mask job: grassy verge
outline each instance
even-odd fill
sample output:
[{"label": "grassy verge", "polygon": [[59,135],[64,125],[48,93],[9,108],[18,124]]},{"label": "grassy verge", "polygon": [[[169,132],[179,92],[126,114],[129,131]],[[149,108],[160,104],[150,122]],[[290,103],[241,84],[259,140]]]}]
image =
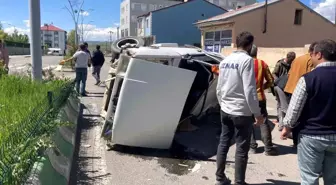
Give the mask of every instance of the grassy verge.
[{"label": "grassy verge", "polygon": [[45,82],[39,82],[33,81],[26,77],[20,77],[3,75],[0,79],[0,126],[1,130],[0,135],[0,141],[14,128],[24,120],[31,113],[33,109],[41,104],[46,98],[48,91],[54,91],[62,87],[67,82],[62,80],[56,80]]},{"label": "grassy verge", "polygon": [[[0,78],[0,165],[0,184],[6,185],[19,184],[24,182],[32,166],[39,156],[43,155],[45,149],[52,146],[51,136],[57,127],[64,124],[56,121],[59,110],[71,93],[72,82],[65,80],[52,79],[42,82],[34,81],[27,77],[3,75]],[[47,95],[50,90],[54,95],[54,101],[48,102]],[[68,90],[63,90],[66,86]]]}]

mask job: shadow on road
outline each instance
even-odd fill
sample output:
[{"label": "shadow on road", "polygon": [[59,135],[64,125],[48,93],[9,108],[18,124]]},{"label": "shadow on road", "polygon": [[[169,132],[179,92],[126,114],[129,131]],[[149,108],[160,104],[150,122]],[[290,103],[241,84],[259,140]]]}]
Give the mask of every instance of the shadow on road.
[{"label": "shadow on road", "polygon": [[[93,154],[87,150],[91,148],[85,148],[89,146],[82,145],[86,143],[92,143],[88,142],[93,139],[90,138],[90,134],[86,134],[94,127],[98,124],[97,120],[101,117],[95,113],[90,112],[90,108],[82,104],[80,110],[80,114],[77,126],[76,141],[74,154],[73,158],[69,184],[79,184],[83,185],[104,184],[100,182],[106,181],[111,174],[110,173],[102,174],[100,170],[87,170],[92,168],[92,165],[98,164],[101,159],[101,156],[90,156]],[[97,167],[93,168],[97,169]]]},{"label": "shadow on road", "polygon": [[300,185],[300,183],[295,182],[285,181],[279,180],[267,179],[268,182],[271,182],[269,183],[264,183],[250,184],[251,185]]}]

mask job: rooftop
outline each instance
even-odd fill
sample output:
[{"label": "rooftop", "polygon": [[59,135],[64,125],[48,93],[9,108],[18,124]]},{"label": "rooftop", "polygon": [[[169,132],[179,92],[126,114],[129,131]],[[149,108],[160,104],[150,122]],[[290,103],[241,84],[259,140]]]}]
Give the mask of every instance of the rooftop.
[{"label": "rooftop", "polygon": [[41,27],[41,31],[66,31],[64,30],[63,30],[51,24],[47,25],[45,25]]},{"label": "rooftop", "polygon": [[[215,16],[208,19],[202,20],[197,22],[196,24],[207,22],[209,22],[223,20],[227,19],[231,17],[245,13],[256,9],[261,7],[265,6],[265,2],[258,2],[260,3],[256,3],[249,5],[245,6],[236,10],[232,10],[227,12],[226,13]],[[268,5],[281,1],[282,0],[269,0],[268,3]]]}]

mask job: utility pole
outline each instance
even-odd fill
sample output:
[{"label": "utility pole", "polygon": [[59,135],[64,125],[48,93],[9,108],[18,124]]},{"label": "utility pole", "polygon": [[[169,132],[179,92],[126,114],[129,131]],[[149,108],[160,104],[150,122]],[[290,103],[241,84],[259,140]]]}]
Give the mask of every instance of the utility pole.
[{"label": "utility pole", "polygon": [[119,25],[117,28],[117,39],[119,39]]},{"label": "utility pole", "polygon": [[111,31],[109,31],[110,37],[110,46],[112,43],[112,36],[113,32]]},{"label": "utility pole", "polygon": [[30,22],[30,32],[31,36],[30,45],[31,56],[32,64],[32,76],[34,80],[42,80],[42,60],[41,39],[41,32],[40,25],[41,27],[40,12],[40,0],[29,0]]}]

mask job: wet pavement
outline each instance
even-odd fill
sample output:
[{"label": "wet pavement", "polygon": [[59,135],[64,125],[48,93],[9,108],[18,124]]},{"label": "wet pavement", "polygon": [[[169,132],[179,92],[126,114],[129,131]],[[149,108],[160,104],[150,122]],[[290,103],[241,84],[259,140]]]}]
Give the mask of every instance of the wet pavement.
[{"label": "wet pavement", "polygon": [[[216,153],[220,130],[219,115],[213,114],[208,119],[200,121],[196,124],[200,129],[193,132],[185,132],[177,134],[170,150],[160,150],[131,147],[116,145],[112,148],[108,150],[105,146],[106,142],[99,138],[101,127],[99,114],[104,90],[104,87],[95,86],[93,77],[89,73],[87,85],[88,96],[81,99],[85,107],[80,129],[79,147],[77,151],[76,162],[73,175],[72,184],[113,185],[204,185],[211,185],[215,183],[216,157]],[[280,135],[277,129],[273,129],[273,141],[280,154],[279,156],[265,156],[263,153],[263,144],[258,140],[259,147],[257,154],[250,154],[246,179],[251,184],[265,185],[269,184],[290,185],[299,185],[299,174],[297,165],[296,152],[291,146],[293,141],[289,140],[283,141],[279,139]],[[233,179],[234,166],[234,156],[235,146],[234,142],[228,154],[227,170],[227,174],[229,178]],[[275,108],[276,104],[274,99],[271,94],[267,94],[268,100],[268,110],[271,118],[273,118],[276,112]],[[107,78],[108,65],[105,65],[102,70],[102,79]]]}]

